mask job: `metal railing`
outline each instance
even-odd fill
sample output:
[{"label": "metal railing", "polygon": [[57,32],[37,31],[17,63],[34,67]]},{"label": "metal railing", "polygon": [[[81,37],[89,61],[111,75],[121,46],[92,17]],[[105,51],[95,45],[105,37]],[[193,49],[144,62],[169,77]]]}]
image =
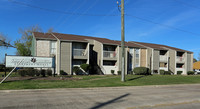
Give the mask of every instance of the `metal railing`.
[{"label": "metal railing", "polygon": [[165,62],[169,59],[167,58],[169,57],[160,55],[160,61],[165,61]]},{"label": "metal railing", "polygon": [[109,58],[116,58],[117,53],[114,51],[104,51],[103,54],[104,57]]},{"label": "metal railing", "polygon": [[73,49],[73,56],[86,56],[87,54],[86,50],[84,49]]}]

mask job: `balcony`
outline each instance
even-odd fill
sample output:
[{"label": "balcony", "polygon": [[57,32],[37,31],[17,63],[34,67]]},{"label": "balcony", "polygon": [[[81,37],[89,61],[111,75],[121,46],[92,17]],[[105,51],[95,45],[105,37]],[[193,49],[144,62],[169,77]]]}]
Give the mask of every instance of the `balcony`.
[{"label": "balcony", "polygon": [[103,55],[104,60],[117,60],[117,55],[116,51],[105,51],[104,50]]},{"label": "balcony", "polygon": [[176,62],[179,63],[184,63],[185,61],[184,57],[180,56],[177,56],[176,58]]},{"label": "balcony", "polygon": [[88,58],[88,54],[87,50],[83,49],[73,49],[73,58],[76,59],[87,59]]},{"label": "balcony", "polygon": [[167,62],[168,61],[168,57],[164,55],[160,55],[160,62]]}]

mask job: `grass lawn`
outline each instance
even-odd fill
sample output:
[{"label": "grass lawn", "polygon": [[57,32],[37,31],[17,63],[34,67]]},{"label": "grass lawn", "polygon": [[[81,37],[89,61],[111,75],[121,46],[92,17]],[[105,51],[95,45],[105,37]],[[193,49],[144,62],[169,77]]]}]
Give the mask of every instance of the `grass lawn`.
[{"label": "grass lawn", "polygon": [[95,76],[73,76],[73,78],[80,78],[82,79],[68,80],[26,80],[10,81],[6,81],[6,82],[1,84],[0,86],[0,90],[9,89],[37,89],[56,88],[77,88],[96,87],[106,87],[125,86],[134,86],[153,85],[159,85],[178,84],[187,84],[200,83],[200,75],[183,76],[179,75],[156,75],[150,76],[134,75],[130,75],[126,76],[126,82],[120,82],[121,78],[120,76],[106,75],[102,76],[98,75],[93,75]]}]

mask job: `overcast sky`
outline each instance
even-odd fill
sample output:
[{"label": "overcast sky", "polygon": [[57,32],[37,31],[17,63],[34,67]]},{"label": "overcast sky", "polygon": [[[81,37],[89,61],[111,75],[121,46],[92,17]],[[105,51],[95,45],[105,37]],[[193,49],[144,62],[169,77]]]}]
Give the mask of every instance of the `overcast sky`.
[{"label": "overcast sky", "polygon": [[[116,0],[10,0],[0,0],[0,32],[5,33],[12,42],[21,37],[18,32],[19,28],[26,28],[38,24],[45,32],[50,27],[54,28],[57,32],[69,34],[84,35],[98,37],[108,38],[114,40],[121,40],[121,28],[120,13],[116,4]],[[199,32],[200,24],[200,0],[125,0],[125,13],[132,16],[125,16],[125,41],[136,41],[145,42],[168,45],[171,46],[195,52],[194,53],[194,57],[198,58],[197,57],[200,50],[200,30]],[[6,52],[9,55],[15,55],[16,50],[12,48],[8,49],[1,49],[0,54],[0,61],[2,61]],[[62,13],[43,10],[46,9],[57,10]],[[10,1],[17,1],[21,3],[29,4],[29,6],[13,2]],[[38,8],[29,7],[31,6],[42,7]],[[64,14],[61,12],[66,12],[69,14]],[[88,16],[92,14],[97,16]],[[118,16],[109,16],[111,15],[120,15]],[[79,14],[85,14],[83,15],[76,15]],[[103,16],[98,16],[99,15],[105,15]]]}]

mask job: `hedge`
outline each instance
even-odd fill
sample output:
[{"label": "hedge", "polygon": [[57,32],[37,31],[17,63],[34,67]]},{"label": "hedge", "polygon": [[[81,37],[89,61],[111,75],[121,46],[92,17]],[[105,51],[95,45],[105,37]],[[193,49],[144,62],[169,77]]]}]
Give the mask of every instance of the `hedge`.
[{"label": "hedge", "polygon": [[137,75],[150,75],[149,68],[143,67],[135,67],[137,68],[133,68],[135,69],[133,70],[136,76]]}]

